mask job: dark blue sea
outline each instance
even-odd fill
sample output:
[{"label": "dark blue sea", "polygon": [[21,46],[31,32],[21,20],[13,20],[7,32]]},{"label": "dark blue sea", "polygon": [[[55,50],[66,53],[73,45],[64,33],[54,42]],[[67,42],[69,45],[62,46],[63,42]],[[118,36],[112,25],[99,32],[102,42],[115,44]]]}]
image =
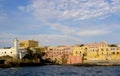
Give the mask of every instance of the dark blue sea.
[{"label": "dark blue sea", "polygon": [[120,76],[120,66],[94,66],[90,67],[78,66],[65,66],[53,65],[49,65],[47,66],[31,67],[27,67],[11,68],[0,68],[0,76]]}]

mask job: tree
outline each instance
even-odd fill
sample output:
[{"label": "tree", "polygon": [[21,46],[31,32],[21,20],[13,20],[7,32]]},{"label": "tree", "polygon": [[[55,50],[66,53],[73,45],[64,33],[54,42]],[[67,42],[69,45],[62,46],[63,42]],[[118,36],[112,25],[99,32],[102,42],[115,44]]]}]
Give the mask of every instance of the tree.
[{"label": "tree", "polygon": [[27,50],[27,54],[22,58],[25,59],[33,59],[33,50],[31,50],[28,46]]},{"label": "tree", "polygon": [[51,60],[47,59],[45,59],[43,58],[45,54],[45,49],[43,48],[36,48],[35,50],[36,52],[34,54],[33,50],[28,47],[27,49],[27,53],[23,59],[27,59],[32,60],[36,62],[39,60],[41,64],[45,64],[51,62]]},{"label": "tree", "polygon": [[113,47],[117,47],[117,45],[115,44],[111,44],[108,46]]}]

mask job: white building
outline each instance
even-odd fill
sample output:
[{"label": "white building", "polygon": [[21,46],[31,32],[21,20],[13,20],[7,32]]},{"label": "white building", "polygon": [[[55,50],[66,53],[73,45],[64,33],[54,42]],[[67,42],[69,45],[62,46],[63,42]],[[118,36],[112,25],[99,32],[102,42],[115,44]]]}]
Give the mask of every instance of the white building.
[{"label": "white building", "polygon": [[19,59],[22,59],[27,53],[27,49],[19,49]]},{"label": "white building", "polygon": [[26,52],[22,53],[24,52],[20,52],[24,50],[19,49],[19,46],[17,38],[14,40],[14,46],[13,47],[9,47],[0,49],[0,56],[7,56],[7,55],[12,57],[16,59],[20,58],[20,60],[23,56],[24,54],[25,56]]}]

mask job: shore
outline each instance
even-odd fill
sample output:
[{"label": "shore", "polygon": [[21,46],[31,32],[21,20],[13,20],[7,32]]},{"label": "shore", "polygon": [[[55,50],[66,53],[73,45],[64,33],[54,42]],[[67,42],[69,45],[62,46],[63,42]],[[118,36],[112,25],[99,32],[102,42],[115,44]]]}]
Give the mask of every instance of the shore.
[{"label": "shore", "polygon": [[0,64],[0,68],[6,68],[15,67],[19,67],[32,66],[38,66],[47,65],[42,63],[37,59],[35,60],[27,60],[29,59],[20,60],[16,59],[18,60],[8,59],[10,60],[1,60],[4,62]]},{"label": "shore", "polygon": [[101,63],[86,63],[72,64],[62,64],[48,63],[41,63],[38,59],[34,60],[27,60],[29,59],[22,60],[18,60],[8,59],[10,60],[5,60],[4,62],[4,59],[2,64],[0,64],[0,68],[6,68],[17,67],[21,67],[34,66],[39,66],[52,65],[57,65],[70,66],[83,66],[87,67],[96,66],[120,66],[120,63],[103,63],[105,62]]}]

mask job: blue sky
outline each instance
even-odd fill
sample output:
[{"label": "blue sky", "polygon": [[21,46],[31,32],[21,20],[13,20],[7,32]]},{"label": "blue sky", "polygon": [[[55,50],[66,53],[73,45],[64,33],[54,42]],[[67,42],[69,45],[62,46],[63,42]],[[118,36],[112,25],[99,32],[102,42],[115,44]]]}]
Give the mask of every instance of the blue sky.
[{"label": "blue sky", "polygon": [[40,46],[45,46],[52,45],[50,46],[61,45],[69,45],[85,43],[92,42],[96,42],[105,41],[109,43],[120,43],[120,16],[120,0],[0,0],[0,47],[8,46],[12,46],[13,39],[16,37],[20,40],[31,39],[40,41],[39,42]]}]

